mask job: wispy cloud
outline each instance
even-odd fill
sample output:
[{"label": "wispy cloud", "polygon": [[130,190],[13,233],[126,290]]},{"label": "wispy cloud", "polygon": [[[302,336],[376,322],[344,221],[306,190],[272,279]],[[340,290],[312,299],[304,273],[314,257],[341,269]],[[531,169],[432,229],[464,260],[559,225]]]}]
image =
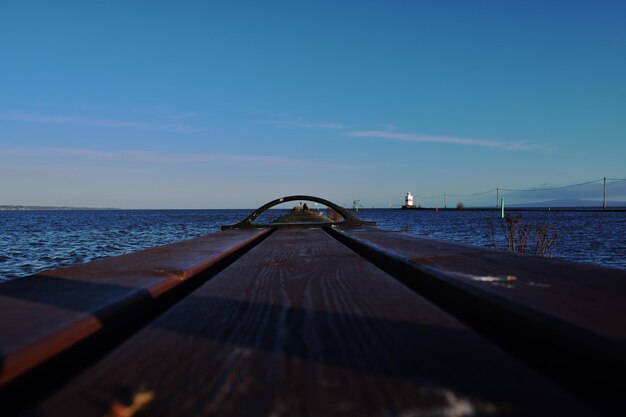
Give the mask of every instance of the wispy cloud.
[{"label": "wispy cloud", "polygon": [[355,137],[372,138],[410,142],[421,142],[442,143],[506,149],[511,150],[527,150],[539,148],[538,146],[529,144],[523,141],[504,141],[446,136],[439,136],[410,133],[393,132],[389,131],[368,130],[366,131],[354,131],[345,133],[344,136]]},{"label": "wispy cloud", "polygon": [[349,129],[355,129],[355,125],[351,127],[341,123],[329,122],[312,122],[301,117],[294,117],[284,113],[276,113],[274,118],[256,121],[259,123],[291,128],[312,129],[326,129],[343,130],[342,136],[367,138],[371,138],[409,142],[420,142],[441,143],[504,149],[517,151],[537,149],[550,150],[554,151],[554,149],[541,145],[530,144],[525,141],[512,141],[472,138],[464,137],[432,135],[415,133],[399,132],[397,126],[393,124],[380,124],[376,125],[378,129],[372,130],[359,130],[345,131]]},{"label": "wispy cloud", "polygon": [[163,154],[150,151],[132,150],[107,151],[79,148],[0,148],[0,157],[21,158],[34,158],[45,157],[48,161],[54,158],[61,159],[111,161],[122,161],[140,163],[185,164],[211,162],[219,162],[255,164],[278,167],[298,167],[348,169],[358,167],[352,165],[321,161],[295,159],[264,155],[228,154],[209,153],[193,154]]},{"label": "wispy cloud", "polygon": [[134,121],[118,120],[71,116],[45,115],[14,112],[0,112],[0,120],[8,121],[66,125],[99,127],[108,128],[120,128],[183,133],[206,131],[207,129],[180,124],[157,124]]}]

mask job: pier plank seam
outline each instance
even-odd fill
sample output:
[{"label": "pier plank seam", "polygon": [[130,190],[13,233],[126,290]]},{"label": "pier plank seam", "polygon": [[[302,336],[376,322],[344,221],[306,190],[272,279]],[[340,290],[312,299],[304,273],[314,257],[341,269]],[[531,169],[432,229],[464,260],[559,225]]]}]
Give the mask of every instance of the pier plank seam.
[{"label": "pier plank seam", "polygon": [[31,400],[42,396],[110,350],[271,234],[271,229],[252,229],[244,231],[227,231],[125,255],[109,258],[0,283],[0,401],[3,405],[3,413],[18,409],[24,405],[19,393],[27,392]]},{"label": "pier plank seam", "polygon": [[622,386],[620,382],[626,367],[625,343],[626,335],[626,275],[624,271],[550,259],[533,257],[415,237],[368,227],[339,227],[326,229],[328,233],[396,278],[408,287],[419,293],[549,377],[592,405],[610,413],[620,416]]},{"label": "pier plank seam", "polygon": [[93,366],[52,397],[30,411],[40,416],[59,415],[102,416],[113,401],[120,400],[120,390],[132,393],[141,387],[155,394],[150,415],[361,415],[446,414],[461,406],[477,415],[586,415],[585,409],[572,398],[418,295],[410,291],[388,275],[319,229],[280,229]]}]

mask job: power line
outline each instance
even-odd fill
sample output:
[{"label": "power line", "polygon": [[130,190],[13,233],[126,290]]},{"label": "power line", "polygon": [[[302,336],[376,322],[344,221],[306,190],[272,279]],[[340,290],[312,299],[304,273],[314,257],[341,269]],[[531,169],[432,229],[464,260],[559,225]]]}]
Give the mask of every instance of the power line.
[{"label": "power line", "polygon": [[492,193],[496,191],[498,189],[493,189],[483,192],[476,193],[470,194],[446,194],[447,196],[456,197],[467,197],[483,195]]},{"label": "power line", "polygon": [[443,193],[439,194],[430,196],[416,195],[413,196],[416,197],[424,199],[429,199],[438,197],[442,197],[445,195]]},{"label": "power line", "polygon": [[457,197],[470,197],[479,196],[501,191],[512,192],[531,192],[550,191],[571,188],[598,183],[604,181],[626,181],[626,178],[603,178],[574,184],[555,187],[527,189],[515,189],[497,188],[486,191],[468,194],[454,194],[442,193],[428,196],[420,195],[413,195],[417,198],[428,200],[436,198]]},{"label": "power line", "polygon": [[603,181],[603,179],[596,179],[598,180],[594,180],[586,182],[557,187],[546,188],[532,189],[507,189],[501,188],[499,189],[503,191],[514,192],[527,192],[544,191],[548,191],[561,189],[570,188],[596,183]]}]

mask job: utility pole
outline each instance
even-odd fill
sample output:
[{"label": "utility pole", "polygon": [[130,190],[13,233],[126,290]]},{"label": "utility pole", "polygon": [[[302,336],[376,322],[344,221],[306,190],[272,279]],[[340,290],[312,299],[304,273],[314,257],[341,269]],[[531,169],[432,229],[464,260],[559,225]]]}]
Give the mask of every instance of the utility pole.
[{"label": "utility pole", "polygon": [[496,209],[498,209],[499,199],[499,188],[497,188],[496,191]]},{"label": "utility pole", "polygon": [[603,210],[605,210],[607,209],[606,200],[606,177],[604,177],[603,197]]}]

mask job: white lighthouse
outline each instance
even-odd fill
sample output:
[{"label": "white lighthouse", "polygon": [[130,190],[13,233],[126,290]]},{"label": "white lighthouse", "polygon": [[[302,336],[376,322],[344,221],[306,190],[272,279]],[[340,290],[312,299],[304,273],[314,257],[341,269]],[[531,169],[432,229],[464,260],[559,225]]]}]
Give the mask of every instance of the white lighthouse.
[{"label": "white lighthouse", "polygon": [[408,191],[405,197],[405,205],[402,206],[402,208],[415,208],[413,197],[411,193],[409,192]]}]

